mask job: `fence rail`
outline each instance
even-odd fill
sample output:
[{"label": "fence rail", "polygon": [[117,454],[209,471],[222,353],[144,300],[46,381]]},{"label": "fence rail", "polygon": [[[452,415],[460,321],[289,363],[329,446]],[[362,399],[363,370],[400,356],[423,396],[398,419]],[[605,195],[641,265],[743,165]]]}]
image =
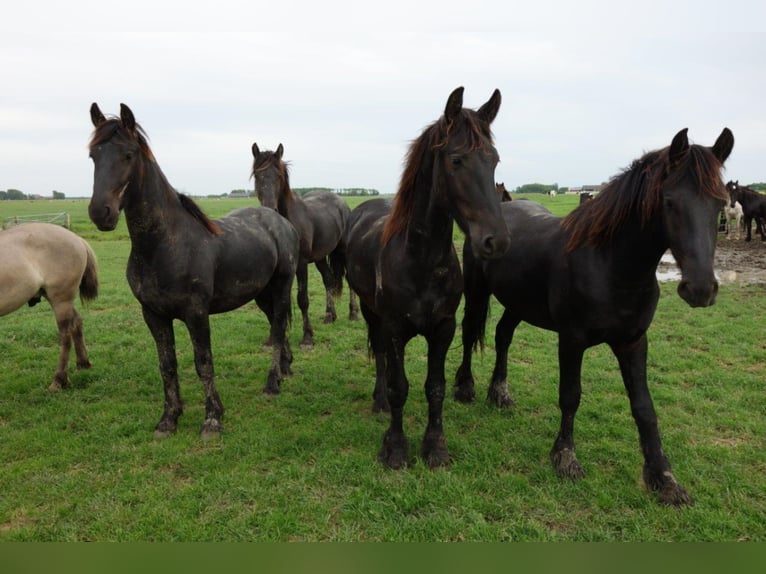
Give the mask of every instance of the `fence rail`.
[{"label": "fence rail", "polygon": [[61,225],[67,229],[71,229],[70,215],[66,212],[61,212],[59,213],[40,214],[30,215],[18,215],[5,218],[2,223],[2,228],[6,229],[25,222],[46,222]]}]

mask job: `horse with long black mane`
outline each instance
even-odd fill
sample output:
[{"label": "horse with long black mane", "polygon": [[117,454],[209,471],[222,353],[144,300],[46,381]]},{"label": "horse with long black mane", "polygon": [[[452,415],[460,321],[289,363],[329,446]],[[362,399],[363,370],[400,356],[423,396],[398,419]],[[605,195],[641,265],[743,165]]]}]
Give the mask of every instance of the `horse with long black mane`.
[{"label": "horse with long black mane", "polygon": [[76,234],[58,225],[40,222],[31,222],[22,224],[0,232],[0,317],[10,313],[25,305],[34,306],[44,298],[51,304],[57,324],[60,348],[58,365],[49,389],[54,392],[69,385],[67,372],[72,343],[75,348],[77,368],[91,368],[91,364],[84,340],[82,319],[73,305],[78,291],[83,302],[97,298],[99,285],[96,255],[87,242]]},{"label": "horse with long black mane", "polygon": [[[257,197],[263,206],[276,210],[293,224],[300,236],[300,257],[296,274],[298,288],[297,299],[303,320],[303,331],[302,346],[313,346],[313,328],[309,319],[308,264],[314,262],[321,275],[326,292],[326,308],[324,324],[333,323],[337,318],[334,300],[341,295],[346,271],[345,248],[345,232],[351,209],[336,193],[320,190],[310,192],[302,197],[292,191],[290,186],[288,165],[282,160],[284,149],[280,142],[276,151],[259,149],[256,142],[252,146],[253,161],[252,174],[254,178]],[[349,319],[358,320],[358,307],[355,294],[351,290],[349,304]]]},{"label": "horse with long black mane", "polygon": [[368,342],[377,366],[373,410],[390,410],[390,425],[384,437],[379,459],[389,467],[400,468],[409,462],[408,445],[403,429],[403,410],[409,386],[404,367],[405,346],[416,334],[424,335],[428,344],[428,362],[425,391],[429,405],[427,426],[421,449],[422,456],[432,468],[450,463],[442,421],[442,410],[445,391],[445,358],[456,328],[455,314],[462,294],[462,274],[453,242],[453,221],[467,233],[476,256],[482,258],[499,257],[509,245],[509,234],[501,215],[499,195],[495,189],[494,176],[498,155],[492,141],[490,126],[499,109],[501,98],[498,90],[477,110],[463,108],[463,87],[455,89],[449,97],[442,117],[426,128],[409,149],[398,192],[393,201],[375,199],[362,203],[352,211],[348,226],[347,259],[349,284],[359,295],[362,312],[368,327]]},{"label": "horse with long black mane", "polygon": [[560,429],[549,456],[558,475],[577,480],[585,474],[575,454],[574,421],[581,397],[581,368],[585,349],[606,342],[617,359],[638,430],[645,461],[643,475],[646,484],[664,503],[676,505],[691,503],[689,494],[675,479],[662,448],[656,416],[647,384],[646,370],[648,346],[646,333],[655,313],[660,291],[655,273],[662,255],[669,247],[683,274],[676,291],[692,308],[713,305],[718,289],[713,266],[718,219],[726,194],[720,171],[733,147],[733,133],[726,127],[712,148],[689,144],[686,128],[677,134],[668,148],[647,153],[609,183],[595,198],[582,204],[563,219],[530,202],[502,203],[503,216],[511,233],[511,246],[501,258],[489,261],[477,259],[470,244],[464,247],[465,312],[462,324],[463,360],[456,374],[456,399],[467,402],[474,398],[474,381],[471,369],[472,350],[483,341],[490,298],[493,294],[505,309],[495,331],[496,358],[488,398],[500,407],[513,405],[507,386],[507,353],[517,326],[523,321],[558,333]]},{"label": "horse with long black mane", "polygon": [[746,232],[745,241],[751,241],[751,229],[752,221],[755,220],[756,224],[756,232],[761,234],[762,241],[766,241],[766,195],[761,194],[746,186],[742,186],[736,181],[729,181],[726,185],[730,198],[730,206],[734,207],[737,201],[741,204],[743,212]]},{"label": "horse with long black mane", "polygon": [[156,343],[165,398],[163,414],[154,433],[162,437],[174,432],[183,409],[178,380],[173,319],[185,322],[192,342],[196,371],[204,386],[206,415],[202,430],[203,438],[217,435],[222,429],[223,406],[215,386],[209,315],[233,310],[253,300],[265,313],[270,323],[270,336],[274,342],[271,365],[264,391],[269,394],[279,393],[281,380],[289,373],[292,356],[286,334],[290,313],[290,293],[299,256],[298,234],[290,223],[273,210],[260,207],[238,209],[218,220],[210,220],[189,197],[179,193],[169,184],[148,145],[145,134],[126,105],[122,104],[120,117],[106,118],[94,102],[90,110],[94,131],[89,148],[94,164],[94,188],[88,210],[91,219],[102,232],[116,228],[120,213],[124,211],[131,242],[127,271],[128,283],[141,306],[144,319]]}]

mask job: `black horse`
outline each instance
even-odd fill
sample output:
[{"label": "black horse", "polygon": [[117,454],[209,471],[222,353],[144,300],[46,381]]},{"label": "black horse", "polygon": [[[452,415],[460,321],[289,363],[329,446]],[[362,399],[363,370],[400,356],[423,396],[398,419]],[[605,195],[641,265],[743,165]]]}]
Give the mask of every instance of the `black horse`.
[{"label": "black horse", "polygon": [[168,182],[148,146],[145,135],[129,108],[122,103],[120,117],[107,119],[94,102],[90,112],[95,129],[89,147],[95,167],[93,195],[89,205],[89,216],[101,231],[114,230],[123,209],[132,245],[127,268],[127,279],[133,293],[141,304],[144,319],[155,340],[165,395],[164,412],[155,430],[158,437],[174,433],[183,410],[178,381],[173,320],[178,319],[185,323],[192,341],[196,371],[204,385],[206,414],[202,430],[203,438],[220,433],[223,407],[215,387],[208,315],[232,310],[254,300],[268,317],[273,345],[272,363],[265,388],[266,393],[277,394],[282,376],[289,374],[292,357],[286,334],[290,313],[290,293],[298,261],[298,235],[293,226],[272,209],[254,207],[237,210],[218,220],[210,221],[190,198],[175,191]]},{"label": "black horse", "polygon": [[761,194],[746,186],[739,185],[738,181],[729,181],[726,185],[729,192],[730,202],[732,208],[738,200],[742,206],[746,233],[745,241],[751,241],[751,224],[754,219],[756,223],[756,232],[760,233],[762,241],[766,241],[766,195]]},{"label": "black horse", "polygon": [[647,385],[646,370],[648,346],[646,332],[651,323],[660,294],[655,271],[664,252],[669,248],[683,272],[677,293],[693,308],[713,305],[718,289],[713,267],[717,219],[727,195],[719,172],[733,147],[733,135],[726,127],[712,148],[689,144],[686,129],[677,134],[668,148],[644,154],[591,200],[581,204],[563,220],[531,202],[502,203],[504,217],[511,234],[511,246],[502,258],[490,261],[478,261],[469,245],[464,248],[465,312],[462,324],[464,359],[456,374],[456,399],[467,402],[474,398],[474,383],[471,367],[472,350],[483,340],[490,295],[494,295],[505,309],[495,331],[496,359],[488,396],[490,401],[500,406],[513,405],[506,383],[508,350],[516,328],[521,321],[558,333],[560,430],[551,452],[551,460],[558,475],[578,480],[585,474],[575,455],[573,426],[581,395],[581,367],[585,349],[606,342],[617,358],[638,431],[645,461],[643,479],[664,503],[678,505],[691,502],[687,491],[677,483],[662,448],[655,412]]},{"label": "black horse", "polygon": [[[326,310],[324,323],[333,323],[337,317],[334,300],[341,295],[346,270],[345,251],[345,233],[348,219],[351,211],[347,203],[336,194],[328,191],[316,191],[308,193],[302,198],[291,190],[287,165],[282,159],[284,148],[280,143],[276,151],[262,150],[253,142],[252,153],[254,158],[252,171],[257,197],[263,206],[276,210],[293,224],[300,236],[300,258],[296,274],[298,289],[297,301],[303,317],[303,331],[302,346],[313,346],[313,329],[309,318],[308,273],[308,263],[314,263],[321,275],[326,292]],[[352,321],[358,319],[358,308],[355,294],[351,290],[349,304],[349,316]]]},{"label": "black horse", "polygon": [[400,468],[410,460],[402,419],[409,385],[404,368],[405,345],[416,335],[424,335],[428,344],[428,363],[425,391],[429,406],[428,422],[420,453],[431,467],[449,464],[449,458],[442,423],[442,409],[445,391],[445,358],[456,328],[455,314],[462,294],[462,274],[453,242],[453,221],[469,235],[475,255],[482,258],[499,257],[509,245],[509,235],[500,211],[500,198],[495,188],[494,173],[498,157],[492,141],[490,126],[499,109],[501,98],[499,90],[478,110],[463,108],[463,90],[461,86],[449,96],[443,116],[427,128],[410,147],[398,192],[392,203],[382,198],[368,201],[353,209],[348,228],[347,255],[349,285],[359,294],[363,316],[367,322],[369,346],[376,362],[375,410],[391,410],[391,420],[378,458],[389,467]]}]

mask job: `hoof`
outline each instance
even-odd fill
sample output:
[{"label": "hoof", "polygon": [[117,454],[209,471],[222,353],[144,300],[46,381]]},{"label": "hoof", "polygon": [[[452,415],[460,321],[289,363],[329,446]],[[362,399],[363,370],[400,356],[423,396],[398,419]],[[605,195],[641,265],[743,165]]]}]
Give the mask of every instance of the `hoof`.
[{"label": "hoof", "polygon": [[472,403],[475,398],[475,390],[473,384],[460,384],[455,387],[454,398],[459,402],[466,404]]},{"label": "hoof", "polygon": [[324,325],[325,324],[330,324],[335,322],[338,316],[334,313],[327,313],[323,320]]},{"label": "hoof", "polygon": [[207,441],[217,439],[221,436],[222,429],[222,425],[220,420],[214,419],[207,419],[204,423],[202,427],[200,435],[202,440]]},{"label": "hoof", "polygon": [[407,442],[404,436],[392,438],[390,433],[387,431],[384,438],[382,447],[378,454],[378,460],[389,468],[397,470],[405,467],[409,465],[409,451]]},{"label": "hoof", "polygon": [[664,471],[661,476],[652,476],[645,466],[644,471],[644,481],[648,488],[657,495],[658,502],[668,506],[687,506],[693,504],[691,496],[675,479],[671,471]]},{"label": "hoof", "polygon": [[421,452],[421,456],[426,462],[430,469],[434,469],[443,467],[445,468],[451,466],[451,459],[448,452],[445,436],[442,434],[434,438],[425,438],[422,445]]},{"label": "hoof", "polygon": [[501,408],[511,408],[515,406],[515,402],[511,398],[506,381],[501,383],[491,384],[488,390],[487,398],[490,403]]},{"label": "hoof", "polygon": [[65,373],[63,376],[57,374],[51,383],[48,388],[50,392],[57,392],[64,389],[69,386],[69,382],[68,378]]},{"label": "hoof", "polygon": [[77,362],[76,365],[78,369],[88,369],[92,368],[92,364],[90,361],[86,359],[86,360]]},{"label": "hoof", "polygon": [[551,452],[550,456],[553,467],[557,474],[562,478],[574,480],[578,480],[584,477],[585,473],[579,462],[573,449],[566,448],[561,450]]}]

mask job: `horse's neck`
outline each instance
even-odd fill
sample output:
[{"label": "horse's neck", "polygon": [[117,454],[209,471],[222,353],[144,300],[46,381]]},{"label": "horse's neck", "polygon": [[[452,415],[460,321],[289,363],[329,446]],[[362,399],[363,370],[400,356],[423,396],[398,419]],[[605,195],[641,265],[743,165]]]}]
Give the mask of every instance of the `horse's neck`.
[{"label": "horse's neck", "polygon": [[186,215],[185,211],[179,202],[176,191],[172,188],[156,163],[145,161],[143,177],[134,178],[126,191],[124,210],[129,233],[133,242],[138,242],[150,246],[155,245],[169,234],[175,220]]},{"label": "horse's neck", "polygon": [[436,191],[430,181],[418,185],[419,189],[414,190],[416,199],[411,219],[408,225],[407,239],[406,243],[408,252],[415,254],[419,260],[426,261],[440,260],[453,250],[453,226],[454,220],[447,207],[436,200]]},{"label": "horse's neck", "polygon": [[628,277],[654,276],[662,256],[670,246],[661,224],[659,213],[643,226],[638,220],[626,224],[622,229],[617,231],[613,239],[610,243],[615,264],[620,270],[620,275]]},{"label": "horse's neck", "polygon": [[288,183],[284,183],[279,195],[277,211],[289,220],[292,212],[296,209],[296,203],[300,200],[297,195],[293,193]]}]

